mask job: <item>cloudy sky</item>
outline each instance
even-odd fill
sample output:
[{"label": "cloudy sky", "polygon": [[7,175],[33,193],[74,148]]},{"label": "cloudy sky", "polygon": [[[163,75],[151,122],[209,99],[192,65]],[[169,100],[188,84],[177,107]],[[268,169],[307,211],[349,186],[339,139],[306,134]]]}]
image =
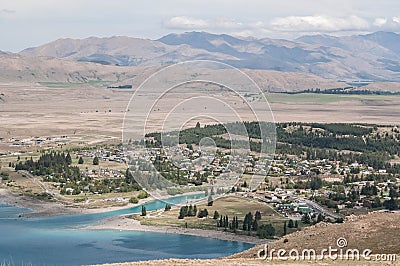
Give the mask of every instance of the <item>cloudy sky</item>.
[{"label": "cloudy sky", "polygon": [[265,0],[116,0],[109,1],[89,0],[42,0],[38,1],[26,0],[0,0],[0,33],[1,37],[0,50],[16,52],[28,47],[35,46],[61,38],[83,38],[91,36],[105,36],[124,35],[136,37],[155,39],[172,32],[177,33],[188,31],[205,31],[215,33],[225,33],[240,36],[252,36],[260,38],[268,37],[293,39],[301,35],[321,33],[335,35],[348,35],[358,33],[364,33],[382,30],[400,32],[400,5],[398,0],[282,0],[275,1]]}]

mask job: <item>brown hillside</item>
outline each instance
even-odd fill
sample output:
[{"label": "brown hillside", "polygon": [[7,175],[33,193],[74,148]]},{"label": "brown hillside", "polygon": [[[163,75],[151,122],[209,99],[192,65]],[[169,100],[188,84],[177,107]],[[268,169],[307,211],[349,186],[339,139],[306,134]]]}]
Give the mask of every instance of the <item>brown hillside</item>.
[{"label": "brown hillside", "polygon": [[[372,250],[374,254],[400,254],[400,212],[395,213],[374,213],[357,217],[351,215],[343,224],[331,224],[321,223],[304,229],[300,231],[287,236],[288,241],[284,243],[284,238],[268,244],[269,248],[289,250],[293,248],[300,250],[308,248],[312,248],[317,251],[330,246],[337,249],[336,242],[338,238],[343,237],[347,239],[348,245],[345,249],[356,248],[362,251],[367,248]],[[303,262],[297,261],[282,261],[274,260],[273,262],[257,259],[257,251],[265,245],[260,245],[246,251],[225,258],[210,260],[167,259],[169,260],[148,261],[132,263],[112,264],[113,265],[311,265],[398,265],[399,255],[397,255],[397,260],[393,262],[357,261],[333,261],[328,259],[321,261],[307,261]]]}]

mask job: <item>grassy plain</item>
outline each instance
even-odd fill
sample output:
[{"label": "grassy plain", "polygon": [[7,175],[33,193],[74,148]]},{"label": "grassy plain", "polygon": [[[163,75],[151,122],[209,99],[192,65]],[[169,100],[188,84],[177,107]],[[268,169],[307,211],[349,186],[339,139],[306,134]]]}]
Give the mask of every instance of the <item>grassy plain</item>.
[{"label": "grassy plain", "polygon": [[356,95],[334,94],[325,94],[309,93],[293,94],[275,93],[271,93],[267,95],[267,100],[271,103],[328,103],[348,101],[362,102],[365,101],[371,101],[370,104],[377,103],[383,101],[387,103],[394,101],[400,101],[400,95]]},{"label": "grassy plain", "polygon": [[[110,137],[121,138],[123,120],[129,101],[135,90],[115,90],[102,87],[80,86],[62,87],[66,84],[57,84],[53,83],[46,85],[55,87],[33,86],[0,85],[3,101],[0,102],[0,114],[2,121],[2,126],[0,130],[0,138],[64,135],[82,135],[81,143],[94,143],[98,140],[110,141]],[[360,95],[291,94],[267,93],[267,97],[276,122],[292,121],[313,122],[355,122],[385,124],[400,124],[400,96]],[[155,117],[156,119],[168,113],[174,106],[166,105],[162,106]],[[132,106],[136,109],[147,108],[153,104],[144,97],[139,106]],[[244,107],[241,114],[242,119],[252,119],[253,115]],[[184,100],[187,95],[183,94],[176,94],[176,101]],[[9,147],[2,147],[0,142],[0,152],[11,148]],[[222,120],[225,114],[221,114]],[[157,121],[149,121],[150,124]],[[259,107],[256,102],[255,108]]]}]

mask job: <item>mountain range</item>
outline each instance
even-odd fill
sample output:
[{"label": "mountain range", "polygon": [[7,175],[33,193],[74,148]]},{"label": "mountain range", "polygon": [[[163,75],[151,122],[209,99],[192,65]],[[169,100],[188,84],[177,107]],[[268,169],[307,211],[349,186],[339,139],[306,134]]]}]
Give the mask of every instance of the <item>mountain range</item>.
[{"label": "mountain range", "polygon": [[[0,84],[28,84],[39,83],[44,84],[48,83],[58,86],[74,85],[81,86],[85,84],[105,87],[105,84],[123,85],[130,84],[135,88],[141,84],[148,77],[162,67],[158,66],[126,66],[104,65],[98,63],[88,62],[78,62],[70,60],[64,60],[51,57],[28,57],[17,54],[0,53]],[[277,92],[303,90],[313,88],[327,89],[341,87],[345,87],[346,83],[329,80],[310,74],[304,73],[284,72],[268,70],[253,70],[243,69],[264,91]]]},{"label": "mountain range", "polygon": [[362,80],[385,81],[400,81],[400,34],[389,32],[378,32],[370,34],[339,37],[324,35],[303,36],[295,40],[240,38],[224,34],[219,35],[203,32],[189,32],[180,34],[169,34],[157,40],[153,40],[119,36],[104,38],[92,37],[84,39],[61,39],[36,47],[23,50],[19,54],[26,57],[52,57],[65,60],[81,62],[91,62],[105,65],[124,66],[160,66],[190,60],[214,60],[226,63],[242,69],[259,70],[270,70],[288,72],[306,73],[332,80]]}]

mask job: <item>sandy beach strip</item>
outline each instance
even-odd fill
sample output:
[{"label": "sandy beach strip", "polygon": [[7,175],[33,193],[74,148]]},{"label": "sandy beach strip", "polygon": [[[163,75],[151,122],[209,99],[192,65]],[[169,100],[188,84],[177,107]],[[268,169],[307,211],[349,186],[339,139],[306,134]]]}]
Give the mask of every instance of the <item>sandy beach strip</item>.
[{"label": "sandy beach strip", "polygon": [[21,213],[21,216],[27,217],[44,216],[52,216],[68,214],[87,214],[100,213],[132,208],[143,204],[150,201],[155,199],[150,197],[148,198],[142,199],[136,204],[129,203],[123,206],[104,207],[98,208],[86,208],[82,206],[74,205],[67,205],[63,203],[56,201],[44,201],[20,194],[11,191],[7,189],[0,189],[0,201],[4,202],[11,205],[22,208],[29,209],[31,212]]},{"label": "sandy beach strip", "polygon": [[84,227],[84,229],[95,230],[128,230],[150,232],[177,234],[195,236],[210,238],[229,241],[243,242],[251,244],[261,244],[269,242],[271,240],[264,239],[260,239],[255,237],[244,235],[238,235],[233,233],[221,231],[213,230],[208,230],[192,228],[186,228],[171,226],[155,226],[141,225],[140,221],[131,218],[127,218],[125,214],[120,216],[117,216],[108,218],[101,220],[99,224],[90,226]]}]

